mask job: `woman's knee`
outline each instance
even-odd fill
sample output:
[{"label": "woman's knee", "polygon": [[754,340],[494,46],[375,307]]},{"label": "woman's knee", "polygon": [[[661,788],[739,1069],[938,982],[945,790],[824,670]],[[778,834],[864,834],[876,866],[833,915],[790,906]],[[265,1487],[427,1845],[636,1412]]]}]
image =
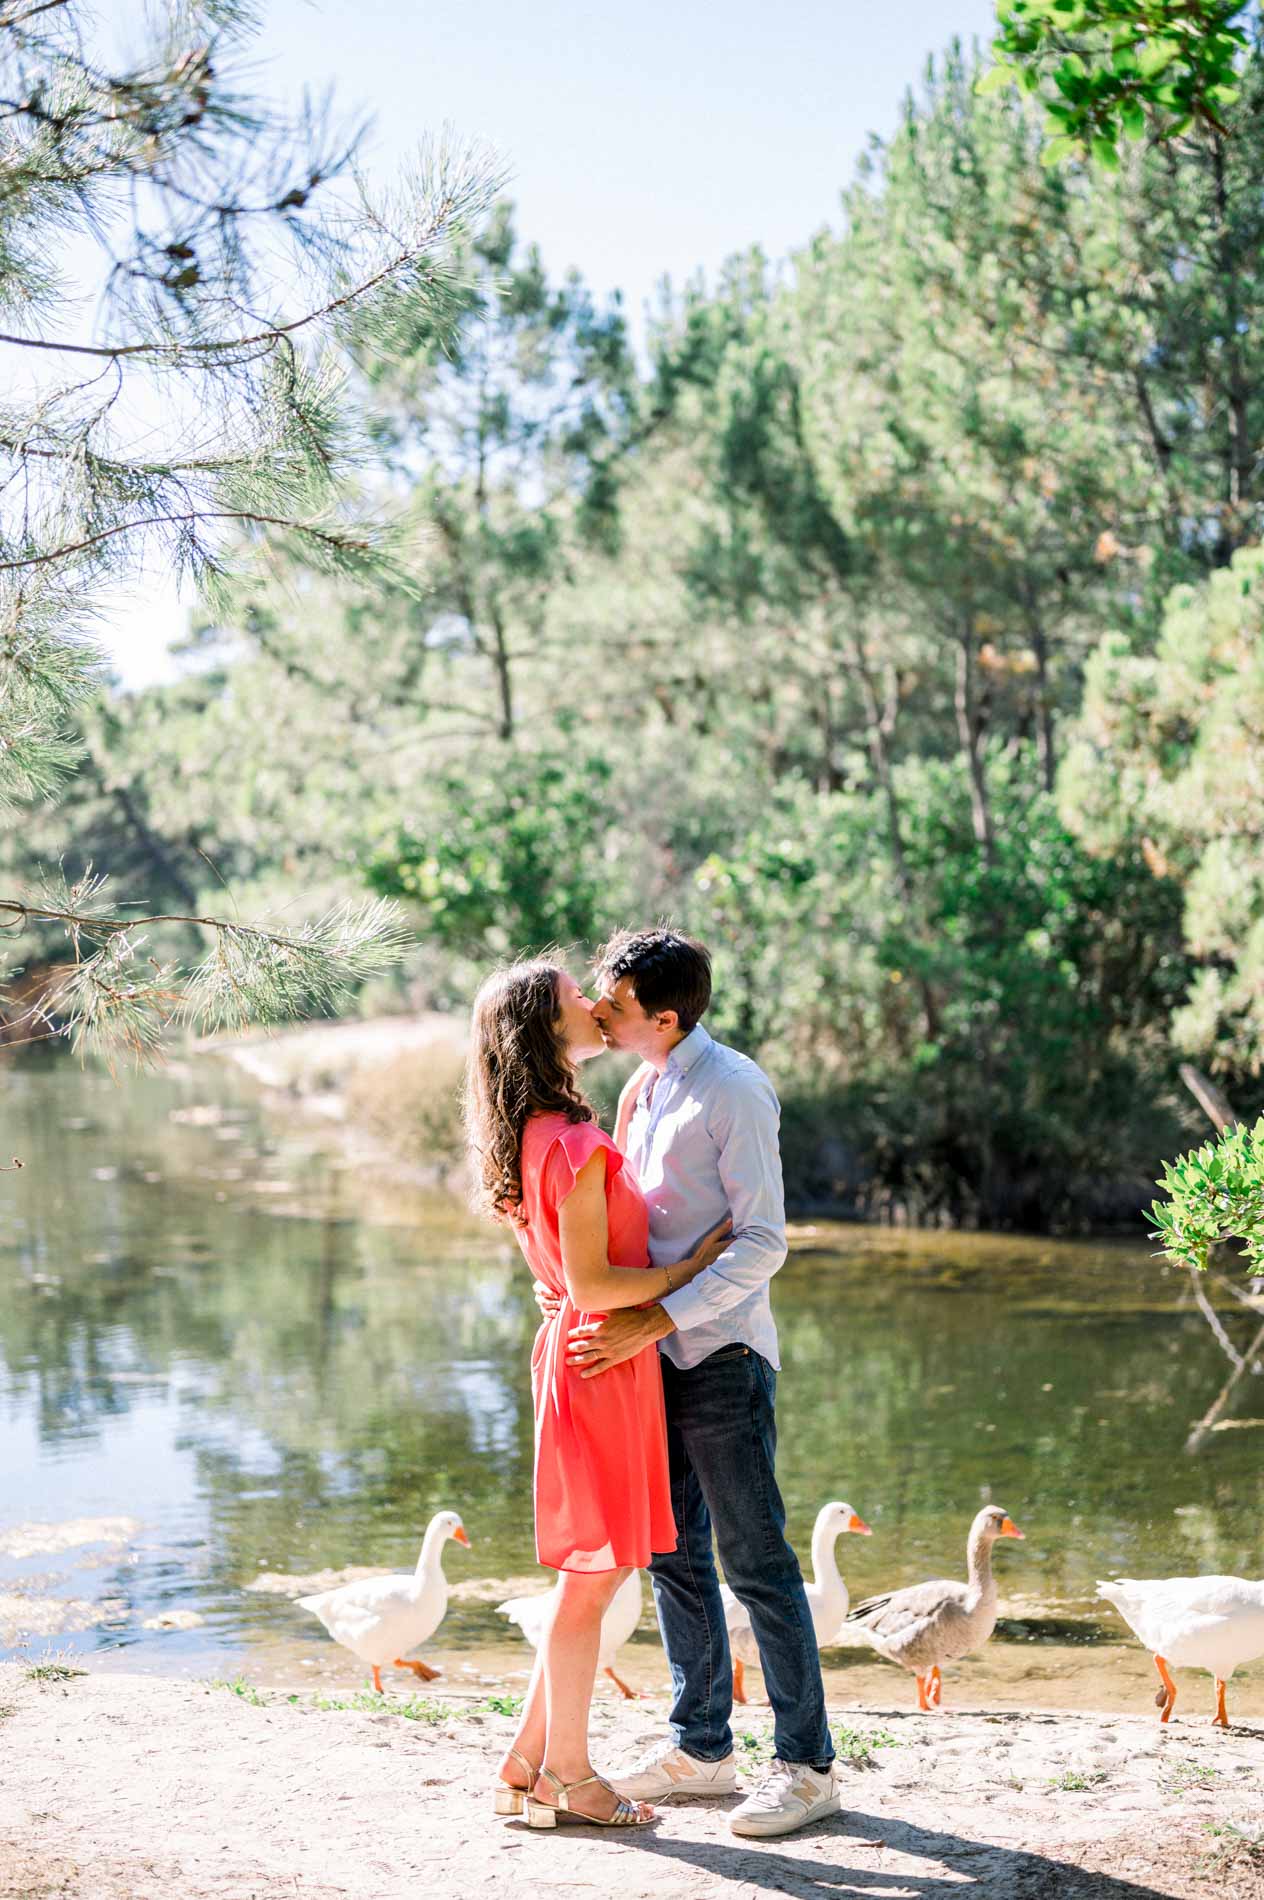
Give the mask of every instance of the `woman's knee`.
[{"label": "woman's knee", "polygon": [[582,1614],[586,1612],[603,1613],[622,1583],[630,1573],[630,1568],[626,1567],[617,1570],[588,1573],[567,1571],[560,1574],[560,1606],[573,1614]]}]

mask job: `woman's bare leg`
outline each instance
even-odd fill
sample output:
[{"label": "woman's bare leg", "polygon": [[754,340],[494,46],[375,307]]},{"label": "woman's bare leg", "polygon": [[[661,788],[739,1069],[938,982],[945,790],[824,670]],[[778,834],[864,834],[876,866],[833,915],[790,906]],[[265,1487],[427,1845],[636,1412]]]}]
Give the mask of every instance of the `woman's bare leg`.
[{"label": "woman's bare leg", "polygon": [[[547,1722],[547,1708],[543,1672],[544,1644],[543,1640],[536,1655],[517,1731],[510,1746],[538,1769],[544,1757]],[[500,1779],[512,1787],[529,1788],[530,1778],[507,1750],[499,1765]]]},{"label": "woman's bare leg", "polygon": [[[601,1617],[629,1572],[628,1568],[596,1573],[562,1572],[558,1599],[541,1647],[547,1715],[547,1731],[543,1766],[565,1784],[585,1779],[594,1773],[588,1746],[589,1711],[598,1659]],[[574,1810],[608,1818],[617,1808],[618,1798],[597,1785],[584,1788],[575,1799]],[[546,1782],[540,1788],[541,1799],[555,1799],[555,1790]]]}]

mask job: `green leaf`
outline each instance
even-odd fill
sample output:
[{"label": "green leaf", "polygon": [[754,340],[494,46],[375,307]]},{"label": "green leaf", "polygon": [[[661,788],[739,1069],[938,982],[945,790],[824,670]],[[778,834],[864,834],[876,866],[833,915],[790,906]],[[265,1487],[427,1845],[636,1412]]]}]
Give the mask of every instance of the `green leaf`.
[{"label": "green leaf", "polygon": [[1016,83],[1021,76],[1013,66],[997,64],[984,73],[977,82],[974,90],[977,96],[984,97],[993,95]]},{"label": "green leaf", "polygon": [[1117,171],[1120,166],[1120,156],[1113,140],[1100,135],[1095,135],[1092,140],[1092,156],[1107,171]]},{"label": "green leaf", "polygon": [[1151,78],[1163,71],[1180,55],[1182,50],[1178,42],[1156,38],[1143,46],[1138,54],[1138,69],[1143,77]]},{"label": "green leaf", "polygon": [[1042,167],[1051,168],[1070,158],[1082,155],[1083,147],[1077,139],[1061,134],[1048,140],[1041,153],[1040,160]]},{"label": "green leaf", "polygon": [[1121,118],[1124,134],[1129,140],[1137,141],[1144,138],[1147,130],[1147,121],[1144,109],[1136,99],[1126,100],[1121,109]]}]

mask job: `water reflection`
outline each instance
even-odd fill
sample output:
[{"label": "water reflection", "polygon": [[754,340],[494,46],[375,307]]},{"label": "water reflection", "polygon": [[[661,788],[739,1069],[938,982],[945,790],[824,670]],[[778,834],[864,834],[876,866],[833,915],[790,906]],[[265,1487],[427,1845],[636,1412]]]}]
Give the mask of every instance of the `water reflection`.
[{"label": "water reflection", "polygon": [[[126,1541],[0,1557],[0,1592],[92,1607],[96,1622],[57,1639],[75,1650],[124,1646],[131,1664],[225,1666],[244,1651],[315,1643],[308,1620],[285,1600],[245,1588],[261,1570],[301,1574],[354,1563],[412,1568],[424,1523],[437,1508],[460,1509],[475,1545],[448,1568],[452,1577],[515,1578],[531,1572],[529,1346],[536,1314],[517,1251],[449,1203],[384,1193],[337,1165],[275,1115],[262,1119],[242,1083],[208,1063],[125,1084],[69,1069],[6,1077],[4,1148],[27,1164],[3,1180],[8,1213],[0,1242],[0,1527],[125,1514],[141,1526]],[[1087,1612],[1097,1575],[1196,1569],[1259,1573],[1264,1478],[1251,1432],[1221,1434],[1194,1460],[1181,1447],[1223,1374],[1208,1330],[1144,1248],[854,1230],[802,1231],[774,1290],[783,1348],[780,1462],[794,1537],[805,1554],[814,1512],[831,1495],[850,1498],[877,1534],[843,1553],[854,1594],[961,1567],[966,1526],[983,1495],[1002,1501],[1029,1534],[997,1567],[1029,1630]],[[446,1648],[505,1643],[490,1600],[455,1602],[442,1632]],[[187,1628],[145,1627],[172,1615]]]}]

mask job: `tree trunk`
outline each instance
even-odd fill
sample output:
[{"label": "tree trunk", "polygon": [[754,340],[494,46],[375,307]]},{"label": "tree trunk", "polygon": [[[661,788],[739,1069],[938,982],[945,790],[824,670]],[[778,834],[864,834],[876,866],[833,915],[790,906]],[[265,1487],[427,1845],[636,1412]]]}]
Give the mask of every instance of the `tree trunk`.
[{"label": "tree trunk", "polygon": [[875,781],[881,791],[886,808],[888,837],[898,887],[902,896],[909,895],[909,880],[902,831],[902,815],[892,773],[889,750],[898,696],[889,686],[885,705],[880,703],[872,674],[857,642],[853,648],[855,671],[860,684],[865,713],[869,755]]},{"label": "tree trunk", "polygon": [[1037,702],[1035,709],[1035,731],[1038,763],[1042,787],[1048,794],[1053,792],[1056,775],[1056,760],[1049,666],[1049,644],[1035,591],[1028,578],[1024,591],[1024,601],[1029,637],[1036,664]]},{"label": "tree trunk", "polygon": [[[891,746],[899,704],[899,676],[893,665],[887,669],[885,699],[880,703],[875,681],[859,640],[852,643],[853,668],[860,685],[865,714],[870,759],[875,781],[885,804],[889,845],[899,894],[905,903],[911,902],[912,892],[903,837],[902,813],[891,764]],[[928,981],[919,975],[917,983],[927,1041],[937,1042],[940,1030],[937,999]]]},{"label": "tree trunk", "polygon": [[1182,1063],[1179,1070],[1180,1078],[1210,1118],[1219,1132],[1238,1123],[1239,1118],[1223,1093],[1200,1071],[1189,1063]]},{"label": "tree trunk", "polygon": [[492,658],[496,679],[499,708],[498,735],[504,741],[512,740],[515,732],[515,715],[511,661],[506,633],[498,604],[493,601],[489,613],[493,635]]},{"label": "tree trunk", "polygon": [[1217,226],[1216,245],[1225,306],[1224,355],[1226,378],[1225,401],[1227,433],[1223,487],[1226,511],[1221,538],[1225,562],[1249,538],[1248,507],[1251,495],[1254,458],[1250,436],[1247,380],[1244,372],[1240,332],[1240,302],[1236,258],[1230,226],[1227,182],[1225,174],[1225,141],[1217,134],[1211,140],[1211,157]]},{"label": "tree trunk", "polygon": [[978,699],[975,660],[975,635],[968,620],[962,620],[957,639],[957,667],[954,700],[959,741],[966,758],[969,775],[973,832],[988,867],[994,863],[994,833],[982,750],[983,716]]}]

